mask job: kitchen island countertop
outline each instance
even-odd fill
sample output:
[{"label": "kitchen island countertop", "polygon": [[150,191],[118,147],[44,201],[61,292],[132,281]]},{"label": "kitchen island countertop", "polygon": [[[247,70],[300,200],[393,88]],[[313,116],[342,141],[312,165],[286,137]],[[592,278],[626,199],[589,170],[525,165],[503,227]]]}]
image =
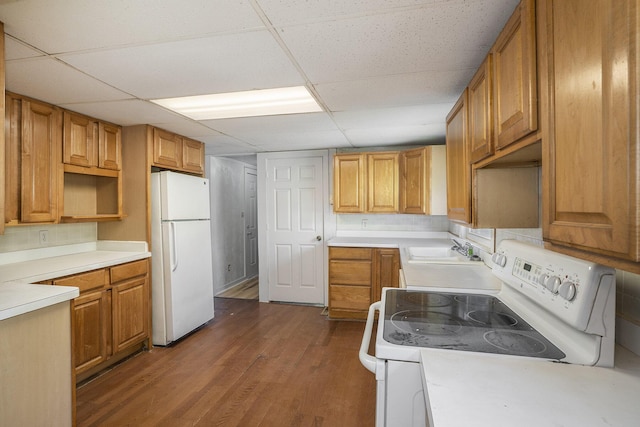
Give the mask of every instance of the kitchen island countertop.
[{"label": "kitchen island countertop", "polygon": [[615,368],[585,366],[534,360],[522,357],[508,357],[459,351],[430,349],[421,351],[421,364],[427,402],[430,407],[434,427],[453,427],[469,425],[498,427],[527,426],[590,427],[608,426],[627,427],[636,426],[640,417],[640,406],[636,403],[640,392],[640,357],[617,344],[616,349]]}]

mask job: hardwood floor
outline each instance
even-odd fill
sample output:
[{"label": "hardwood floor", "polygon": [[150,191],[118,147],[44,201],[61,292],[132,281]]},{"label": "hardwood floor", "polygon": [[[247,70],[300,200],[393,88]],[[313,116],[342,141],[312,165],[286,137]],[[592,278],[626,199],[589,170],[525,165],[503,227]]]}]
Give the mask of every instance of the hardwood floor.
[{"label": "hardwood floor", "polygon": [[234,298],[247,299],[258,300],[259,296],[259,277],[255,275],[255,277],[245,281],[237,285],[232,287],[217,295],[216,297],[221,298]]},{"label": "hardwood floor", "polygon": [[358,361],[358,351],[364,327],[362,322],[331,321],[321,314],[322,308],[232,299],[215,299],[216,318],[200,330],[170,348],[154,348],[127,361],[77,390],[77,425],[83,426],[373,426],[375,415],[375,378]]}]

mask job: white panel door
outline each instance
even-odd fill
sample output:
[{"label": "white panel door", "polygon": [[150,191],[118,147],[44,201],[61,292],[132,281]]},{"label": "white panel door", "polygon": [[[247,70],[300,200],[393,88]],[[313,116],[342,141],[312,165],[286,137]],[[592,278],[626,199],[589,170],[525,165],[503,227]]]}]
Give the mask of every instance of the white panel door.
[{"label": "white panel door", "polygon": [[258,275],[258,241],[257,218],[257,178],[255,169],[251,169],[245,168],[245,208],[244,212],[245,226],[245,276],[249,278]]},{"label": "white panel door", "polygon": [[294,157],[290,158],[267,159],[266,170],[266,207],[269,283],[269,299],[273,301],[319,304],[324,304],[324,284],[323,202],[323,157]]}]

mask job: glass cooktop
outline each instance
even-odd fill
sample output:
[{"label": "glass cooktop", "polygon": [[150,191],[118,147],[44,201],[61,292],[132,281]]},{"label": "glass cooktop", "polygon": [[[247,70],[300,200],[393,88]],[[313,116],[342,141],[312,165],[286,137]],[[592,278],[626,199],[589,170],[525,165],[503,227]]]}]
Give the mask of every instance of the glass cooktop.
[{"label": "glass cooktop", "polygon": [[563,352],[527,323],[500,300],[491,295],[471,294],[440,293],[399,289],[387,290],[385,298],[383,338],[388,342],[399,345],[525,356],[560,360],[566,356]]}]

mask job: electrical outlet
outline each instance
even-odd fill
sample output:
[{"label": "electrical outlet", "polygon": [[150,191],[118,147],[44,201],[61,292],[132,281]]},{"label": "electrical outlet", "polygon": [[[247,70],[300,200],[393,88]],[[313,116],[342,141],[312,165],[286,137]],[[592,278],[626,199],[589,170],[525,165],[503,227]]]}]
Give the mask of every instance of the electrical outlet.
[{"label": "electrical outlet", "polygon": [[229,271],[230,273],[231,269],[231,264],[228,264],[227,271]]},{"label": "electrical outlet", "polygon": [[367,219],[363,219],[361,224],[361,228],[367,228]]},{"label": "electrical outlet", "polygon": [[48,244],[49,242],[48,234],[48,230],[40,230],[39,233],[39,241],[41,246],[44,246]]}]

